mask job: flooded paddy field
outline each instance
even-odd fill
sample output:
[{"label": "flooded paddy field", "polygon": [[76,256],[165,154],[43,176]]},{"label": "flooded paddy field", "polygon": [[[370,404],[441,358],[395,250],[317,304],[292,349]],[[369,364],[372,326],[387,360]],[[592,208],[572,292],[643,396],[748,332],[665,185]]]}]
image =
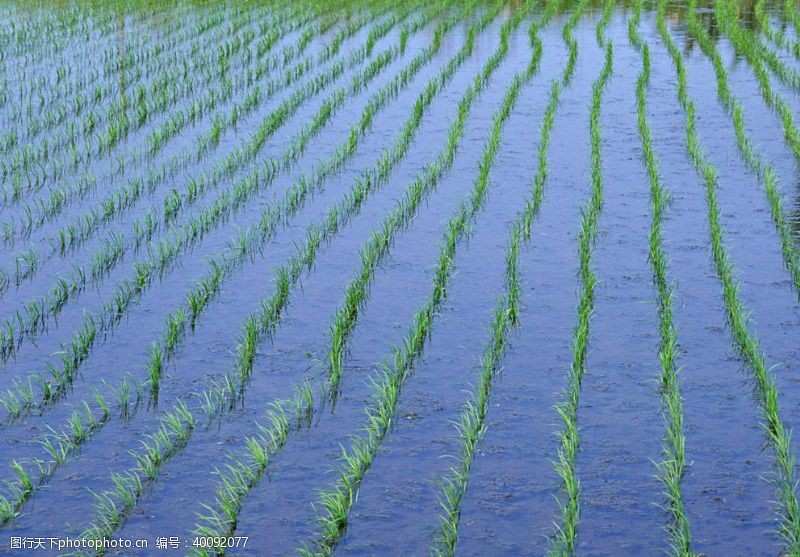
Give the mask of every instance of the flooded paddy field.
[{"label": "flooded paddy field", "polygon": [[796,2],[528,0],[406,2],[210,2],[2,3],[0,59],[0,555],[71,555],[800,555],[796,428],[800,422],[800,10]]}]

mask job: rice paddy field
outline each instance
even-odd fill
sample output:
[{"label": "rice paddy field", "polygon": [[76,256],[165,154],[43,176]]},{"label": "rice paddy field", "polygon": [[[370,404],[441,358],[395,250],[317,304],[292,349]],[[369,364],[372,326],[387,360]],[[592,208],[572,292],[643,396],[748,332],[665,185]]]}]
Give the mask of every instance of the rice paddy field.
[{"label": "rice paddy field", "polygon": [[588,0],[278,1],[56,2],[0,3],[0,314],[0,555],[632,555],[800,555],[798,436],[800,405],[800,7],[796,0]]}]

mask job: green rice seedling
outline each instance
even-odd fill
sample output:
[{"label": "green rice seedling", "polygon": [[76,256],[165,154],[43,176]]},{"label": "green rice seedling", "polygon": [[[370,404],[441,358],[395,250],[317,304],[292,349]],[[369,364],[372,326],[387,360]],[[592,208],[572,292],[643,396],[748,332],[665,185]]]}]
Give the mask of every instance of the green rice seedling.
[{"label": "green rice seedling", "polygon": [[[125,249],[125,240],[123,235],[112,232],[109,237],[103,240],[100,249],[94,255],[91,262],[92,276],[93,281],[98,281],[98,279],[108,274],[123,257]],[[64,291],[71,293],[78,291],[77,287],[70,287]],[[64,306],[64,301],[59,300],[61,303],[57,306],[60,308]]]},{"label": "green rice seedling", "polygon": [[167,317],[167,331],[165,337],[165,345],[167,353],[170,354],[174,352],[178,344],[185,329],[186,323],[186,313],[184,308],[181,308]]},{"label": "green rice seedling", "polygon": [[88,433],[88,429],[84,425],[81,419],[80,415],[77,411],[70,415],[69,421],[71,432],[71,439],[74,444],[79,445],[85,440]]},{"label": "green rice seedling", "polygon": [[184,421],[188,419],[187,423],[192,427],[194,426],[194,421],[187,408],[183,405],[178,407],[178,411],[174,413],[165,416],[165,424],[178,443],[183,444],[188,440],[190,429],[184,427]]},{"label": "green rice seedling", "polygon": [[21,178],[18,174],[14,174],[12,178],[11,184],[12,188],[11,199],[17,202],[22,196],[23,188]]},{"label": "green rice seedling", "polygon": [[129,507],[133,506],[135,499],[137,493],[141,493],[141,481],[139,477],[132,473],[124,475],[119,475],[112,473],[111,478],[115,488],[115,492],[119,500],[124,507]]},{"label": "green rice seedling", "polygon": [[15,263],[15,279],[17,286],[35,273],[39,266],[40,258],[38,251],[33,247],[19,253]]},{"label": "green rice seedling", "polygon": [[133,388],[129,377],[127,375],[123,380],[120,386],[116,390],[115,395],[120,416],[123,421],[127,421],[135,411],[138,406],[140,399],[140,392],[138,386]]},{"label": "green rice seedling", "polygon": [[12,129],[4,132],[0,138],[0,151],[6,152],[12,148],[17,144],[19,138],[16,130]]},{"label": "green rice seedling", "polygon": [[83,533],[83,537],[88,539],[99,540],[104,538],[106,532],[111,531],[118,526],[121,519],[119,510],[114,500],[106,494],[99,494],[93,493],[95,500],[95,507],[97,514],[101,517],[98,525],[94,525]]},{"label": "green rice seedling", "polygon": [[46,329],[46,322],[48,310],[40,300],[32,300],[25,305],[25,312],[27,316],[27,323],[25,326],[27,331],[35,333]]},{"label": "green rice seedling", "polygon": [[151,347],[151,351],[148,369],[148,374],[150,387],[153,398],[157,398],[159,389],[159,384],[164,365],[165,356],[161,348],[157,343],[153,343]]},{"label": "green rice seedling", "polygon": [[296,395],[291,404],[294,411],[295,421],[298,426],[305,425],[310,425],[314,414],[314,392],[310,383],[307,381],[296,387]]},{"label": "green rice seedling", "polygon": [[176,216],[182,205],[180,196],[177,191],[178,190],[172,189],[164,199],[163,203],[164,207],[163,208],[164,222],[168,223]]},{"label": "green rice seedling", "polygon": [[138,468],[148,480],[152,481],[157,477],[159,468],[163,458],[157,441],[149,443],[146,441],[141,441],[142,449],[139,453],[131,451],[131,455],[137,460]]},{"label": "green rice seedling", "polygon": [[184,429],[190,430],[194,428],[196,424],[194,419],[187,406],[183,402],[179,402],[177,406],[173,412],[183,421],[185,425]]},{"label": "green rice seedling", "polygon": [[140,219],[134,222],[133,226],[134,232],[133,236],[134,240],[133,245],[134,251],[138,251],[143,244],[151,240],[154,235],[159,229],[159,225],[151,212],[148,212]]},{"label": "green rice seedling", "polygon": [[[254,437],[247,437],[245,440],[247,447],[253,462],[260,469],[266,469],[269,462],[269,453],[259,441]],[[233,518],[235,519],[236,515],[234,514]]]},{"label": "green rice seedling", "polygon": [[54,396],[52,383],[40,374],[36,374],[33,378],[34,383],[38,386],[41,393],[41,399],[45,405],[46,404],[51,401],[52,397]]},{"label": "green rice seedling", "polygon": [[120,409],[120,415],[124,417],[129,414],[131,391],[131,385],[129,380],[126,376],[117,393],[117,404]]},{"label": "green rice seedling", "polygon": [[17,395],[14,391],[10,390],[0,397],[0,404],[2,404],[8,415],[8,420],[13,421],[17,419],[22,415],[23,407]]},{"label": "green rice seedling", "polygon": [[84,400],[83,405],[84,414],[86,417],[86,427],[90,432],[96,428],[99,423],[93,413],[89,403]]},{"label": "green rice seedling", "polygon": [[225,403],[225,391],[223,387],[217,383],[212,382],[212,386],[198,395],[202,409],[209,423],[214,418],[221,414],[224,409]]},{"label": "green rice seedling", "polygon": [[13,245],[14,240],[16,235],[16,229],[13,223],[9,222],[4,222],[2,226],[2,232],[0,233],[2,236],[2,241],[8,246]]},{"label": "green rice seedling", "polygon": [[[15,326],[15,321],[10,320],[5,322],[5,323],[0,330],[0,354],[4,360],[8,360],[9,357],[15,353],[17,333]],[[16,323],[21,320],[18,311]]]},{"label": "green rice seedling", "polygon": [[96,404],[101,411],[101,417],[100,421],[104,422],[110,418],[110,410],[107,402],[104,396],[95,388],[93,391],[93,396]]},{"label": "green rice seedling", "polygon": [[[53,460],[58,465],[63,464],[67,460],[72,445],[68,442],[61,441],[61,436],[53,431],[53,435],[51,436],[42,437],[39,441],[45,451]],[[56,444],[53,443],[55,439]]]},{"label": "green rice seedling", "polygon": [[48,477],[50,473],[51,467],[50,463],[43,459],[37,458],[32,458],[30,461],[31,465],[35,467],[40,479],[38,486],[43,482],[42,478]]},{"label": "green rice seedling", "polygon": [[194,291],[188,293],[186,300],[189,304],[189,312],[191,316],[189,322],[193,330],[198,317],[205,307],[208,297],[202,293],[192,290]]},{"label": "green rice seedling", "polygon": [[60,311],[69,299],[70,293],[75,286],[63,278],[60,277],[56,279],[56,284],[50,291],[49,296],[53,302],[53,307],[56,312]]},{"label": "green rice seedling", "polygon": [[256,351],[256,347],[258,340],[257,323],[252,317],[246,320],[243,333],[240,342],[238,350],[238,356],[240,379],[244,383],[249,377]]},{"label": "green rice seedling", "polygon": [[[76,264],[72,266],[72,280],[66,284],[71,288],[77,288],[81,289],[86,287],[86,277],[85,272],[82,267],[81,267]],[[57,281],[63,285],[65,281]]]},{"label": "green rice seedling", "polygon": [[783,5],[786,20],[791,24],[794,30],[796,36],[800,36],[800,16],[796,7],[790,0],[786,0]]},{"label": "green rice seedling", "polygon": [[145,289],[150,282],[151,278],[152,267],[146,263],[141,263],[136,261],[134,262],[135,276],[133,283],[136,290],[141,291]]},{"label": "green rice seedling", "polygon": [[0,494],[0,524],[4,524],[13,520],[17,517],[18,513],[15,509],[13,503],[4,495]]},{"label": "green rice seedling", "polygon": [[31,381],[23,381],[19,379],[15,379],[14,382],[15,390],[20,396],[22,402],[26,408],[33,408],[36,404],[36,399]]},{"label": "green rice seedling", "polygon": [[218,145],[220,138],[222,132],[223,124],[222,118],[217,114],[213,120],[212,119],[211,129],[209,133],[209,138],[208,142],[213,146]]},{"label": "green rice seedling", "polygon": [[115,167],[114,174],[119,176],[125,174],[125,168],[126,164],[125,159],[122,155],[117,155],[115,159]]},{"label": "green rice seedling", "polygon": [[90,109],[89,112],[84,116],[83,125],[83,131],[84,135],[92,135],[95,129],[96,125],[97,118],[95,113]]},{"label": "green rice seedling", "polygon": [[26,469],[17,460],[13,460],[11,464],[12,471],[16,476],[19,483],[19,488],[22,494],[23,494],[27,497],[34,491],[34,485],[32,480]]},{"label": "green rice seedling", "polygon": [[223,401],[227,401],[230,409],[234,409],[241,393],[243,389],[237,381],[235,376],[229,372],[224,376],[223,388],[221,392]]}]

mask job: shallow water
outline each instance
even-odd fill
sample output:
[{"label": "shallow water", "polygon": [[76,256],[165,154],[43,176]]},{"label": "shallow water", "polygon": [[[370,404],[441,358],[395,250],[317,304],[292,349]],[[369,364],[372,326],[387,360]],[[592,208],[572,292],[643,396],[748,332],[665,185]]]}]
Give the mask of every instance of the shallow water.
[{"label": "shallow water", "polygon": [[[134,456],[175,403],[184,400],[199,423],[185,446],[165,462],[117,527],[113,536],[150,541],[148,550],[114,549],[112,555],[186,554],[206,505],[214,506],[219,470],[246,457],[246,438],[258,434],[273,401],[290,395],[306,381],[320,394],[334,316],[362,263],[361,249],[445,144],[462,95],[499,46],[500,27],[526,4],[512,1],[476,37],[472,52],[423,112],[412,145],[385,181],[320,251],[292,290],[274,332],[260,341],[242,403],[208,425],[198,396],[235,367],[244,322],[276,289],[274,271],[296,254],[306,235],[395,141],[417,98],[465,43],[468,29],[490,6],[481,4],[442,37],[440,49],[376,115],[353,154],[254,255],[235,268],[165,368],[157,406],[148,401],[146,374],[151,345],[161,339],[167,315],[186,305],[186,294],[209,269],[208,259],[229,252],[241,231],[258,222],[263,209],[275,205],[303,172],[311,172],[343,145],[370,98],[436,40],[434,28],[459,7],[451,6],[406,40],[404,49],[359,94],[350,95],[295,163],[195,245],[144,291],[109,335],[98,339],[63,399],[0,424],[0,479],[12,480],[15,460],[37,477],[35,459],[49,460],[39,441],[51,431],[67,429],[70,415],[100,392],[110,399],[126,375],[144,388],[137,413],[123,421],[116,412],[21,505],[18,516],[0,527],[0,553],[14,555],[59,553],[12,548],[12,537],[79,536],[97,517],[94,494],[113,491],[112,475],[137,470]],[[234,93],[177,134],[155,156],[141,156],[153,128],[219,83],[202,83],[124,137],[116,147],[0,209],[0,224],[24,219],[26,209],[87,171],[99,177],[97,187],[25,237],[0,245],[1,268],[13,273],[19,251],[34,246],[45,254],[59,228],[95,208],[117,187],[177,158],[182,165],[123,215],[116,215],[72,255],[48,257],[33,278],[0,293],[0,321],[6,322],[75,265],[87,268],[107,233],[131,234],[134,221],[150,208],[160,212],[167,196],[222,161],[253,134],[262,120],[297,89],[363,45],[374,26],[397,14],[400,21],[375,43],[370,60],[401,42],[401,28],[426,12],[386,5],[373,11],[355,2],[351,20],[372,13],[369,23],[342,41],[339,53],[321,66],[315,62],[345,23],[341,14],[298,55],[315,61],[306,75],[258,105],[199,159],[189,156],[199,137],[251,91],[242,78],[258,62],[255,53],[260,34],[290,11],[246,4],[236,9],[217,2],[157,7],[2,7],[3,16],[17,25],[0,32],[2,48],[0,122],[34,144],[41,136],[62,137],[81,116],[68,116],[29,140],[20,99],[49,91],[69,106],[82,88],[109,87],[95,110],[104,114],[123,88],[100,59],[85,63],[92,50],[115,53],[120,38],[153,54],[149,69],[176,51],[195,65],[224,38],[251,38],[229,62]],[[651,555],[669,551],[669,517],[656,463],[663,458],[664,410],[661,396],[657,299],[647,248],[653,208],[636,117],[636,83],[643,59],[627,38],[633,3],[617,2],[604,33],[614,46],[614,70],[600,104],[603,205],[591,258],[595,287],[586,366],[578,403],[580,515],[574,552],[579,555]],[[523,306],[492,384],[483,435],[477,446],[459,509],[457,555],[543,555],[552,549],[565,495],[556,472],[561,421],[554,406],[564,399],[579,293],[577,234],[591,188],[589,115],[592,87],[604,60],[595,32],[605,3],[589,2],[574,31],[579,51],[574,78],[562,91],[551,137],[543,202],[519,256]],[[529,196],[551,80],[558,79],[568,56],[561,32],[576,4],[567,2],[539,32],[543,47],[539,69],[523,86],[502,130],[485,202],[458,244],[445,300],[434,318],[431,335],[399,394],[392,423],[366,470],[334,550],[344,555],[425,555],[433,545],[443,518],[442,487],[463,450],[455,423],[479,379],[479,361],[488,342],[493,309],[504,292],[508,230]],[[680,487],[695,552],[711,555],[778,555],[784,548],[774,485],[775,456],[762,427],[763,413],[751,370],[735,348],[710,247],[705,188],[686,153],[686,115],[678,102],[675,69],[656,27],[656,5],[645,4],[638,30],[649,47],[653,72],[647,92],[647,117],[663,184],[671,196],[662,230],[674,298],[687,467]],[[414,313],[430,295],[446,223],[469,198],[495,114],[514,77],[531,60],[530,24],[543,14],[535,1],[509,37],[509,49],[472,105],[452,166],[396,236],[372,279],[347,345],[339,398],[316,409],[310,426],[294,430],[243,499],[234,534],[249,537],[248,547],[230,550],[231,555],[285,555],[319,540],[320,493],[338,486],[342,449],[363,433],[377,378],[407,334]],[[742,158],[730,116],[719,99],[712,65],[688,29],[685,2],[666,4],[667,28],[683,56],[701,146],[719,174],[720,221],[744,308],[779,392],[780,417],[790,431],[800,422],[799,290],[788,273],[762,181]],[[720,27],[711,2],[699,2],[697,16],[719,51],[753,148],[775,170],[789,223],[800,215],[800,167],[776,112],[765,102],[749,62]],[[69,302],[48,328],[1,366],[0,391],[14,391],[44,373],[88,315],[97,314],[153,248],[127,246],[121,263]],[[261,150],[175,218],[175,227],[188,222],[268,156],[279,156],[332,92],[350,82],[363,65],[354,67],[310,98],[268,138]],[[738,19],[791,72],[800,72],[794,52],[767,39],[752,3],[739,3]],[[764,5],[771,28],[793,46],[799,34],[781,2]],[[800,116],[800,91],[770,72],[768,78],[797,121]],[[269,54],[299,42],[303,26],[277,39]],[[180,549],[155,549],[157,536],[178,536]],[[10,166],[20,148],[0,152],[0,162]],[[161,70],[153,69],[135,84],[154,84]],[[63,82],[51,68],[75,64]],[[54,163],[70,160],[64,148],[49,155]],[[158,42],[175,40],[171,51],[158,53]],[[305,25],[319,25],[328,16],[318,13]],[[53,36],[52,44],[37,44],[39,36]],[[169,238],[166,225],[152,239]]]}]

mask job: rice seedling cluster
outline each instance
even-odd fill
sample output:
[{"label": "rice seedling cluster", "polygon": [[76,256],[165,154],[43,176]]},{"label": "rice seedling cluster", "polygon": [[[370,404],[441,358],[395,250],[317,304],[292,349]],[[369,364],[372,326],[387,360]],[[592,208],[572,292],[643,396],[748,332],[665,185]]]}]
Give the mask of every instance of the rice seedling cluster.
[{"label": "rice seedling cluster", "polygon": [[613,62],[613,44],[604,38],[603,32],[612,12],[613,0],[609,0],[596,28],[597,42],[604,48],[605,60],[599,75],[592,86],[590,121],[591,171],[591,196],[582,210],[577,241],[578,245],[580,286],[577,310],[577,321],[572,342],[572,358],[564,390],[564,400],[556,405],[555,409],[564,425],[558,435],[560,441],[554,466],[563,483],[563,494],[560,505],[561,521],[557,522],[551,550],[554,554],[570,554],[574,552],[578,523],[580,519],[580,485],[576,468],[576,458],[580,443],[577,418],[581,385],[586,369],[586,360],[597,278],[591,267],[591,257],[597,235],[599,218],[603,205],[603,182],[601,158],[601,140],[600,115],[603,92],[612,74]]},{"label": "rice seedling cluster", "polygon": [[198,555],[372,555],[775,554],[800,555],[800,509],[793,429],[799,419],[795,353],[800,277],[798,197],[792,186],[799,156],[800,14],[793,1],[493,0],[434,1],[132,2],[0,4],[0,296],[0,554],[27,555],[30,539],[72,538],[74,554],[134,554],[110,542],[146,541],[135,551]]},{"label": "rice seedling cluster", "polygon": [[[666,430],[663,446],[663,458],[657,464],[659,478],[664,486],[667,508],[671,514],[671,521],[667,527],[672,548],[679,555],[693,555],[691,531],[683,497],[681,484],[686,468],[684,418],[678,373],[679,340],[674,319],[673,303],[676,292],[669,279],[669,258],[665,250],[662,230],[670,195],[662,182],[658,161],[655,154],[651,130],[648,122],[646,92],[652,73],[649,45],[645,44],[637,30],[641,18],[642,2],[636,1],[634,15],[629,22],[629,40],[642,54],[642,69],[636,84],[637,112],[637,124],[641,138],[643,156],[649,179],[652,217],[649,235],[649,255],[657,296],[660,344],[658,353],[661,366],[659,381],[664,412],[664,422]],[[664,29],[664,7],[662,2],[657,13],[659,29]]]}]

